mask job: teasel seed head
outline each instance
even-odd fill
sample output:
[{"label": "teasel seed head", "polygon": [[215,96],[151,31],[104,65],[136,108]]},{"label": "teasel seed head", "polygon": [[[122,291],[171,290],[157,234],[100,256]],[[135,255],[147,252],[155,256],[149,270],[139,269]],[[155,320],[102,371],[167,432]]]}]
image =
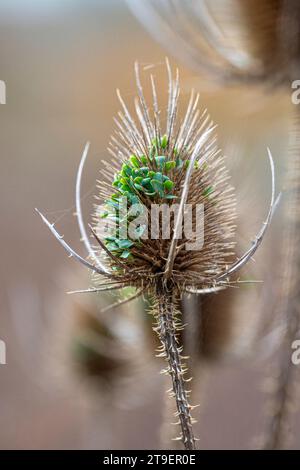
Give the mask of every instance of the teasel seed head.
[{"label": "teasel seed head", "polygon": [[154,39],[158,40],[165,48],[197,72],[201,72],[214,79],[220,84],[233,83],[262,84],[269,86],[290,86],[290,82],[299,77],[299,60],[300,50],[299,29],[300,7],[298,0],[235,0],[213,1],[195,0],[191,2],[187,0],[151,0],[144,2],[137,0],[126,0],[132,12]]},{"label": "teasel seed head", "polygon": [[[272,193],[269,211],[265,222],[249,248],[241,257],[234,261],[235,199],[224,162],[217,145],[214,126],[206,111],[201,113],[198,108],[199,97],[192,92],[183,120],[178,119],[179,78],[177,70],[174,80],[168,60],[166,61],[168,76],[168,102],[166,114],[166,127],[162,126],[162,116],[159,109],[154,77],[151,76],[153,104],[151,111],[144,97],[137,63],[135,67],[138,97],[135,101],[136,119],[132,116],[118,91],[122,109],[115,121],[117,128],[109,147],[112,158],[102,171],[104,178],[99,184],[99,195],[105,207],[96,206],[92,231],[97,247],[92,246],[83,222],[80,191],[82,172],[89,146],[85,148],[78,172],[76,184],[76,211],[82,239],[88,251],[90,260],[83,258],[68,245],[52,224],[40,213],[43,220],[68,253],[93,271],[95,275],[95,288],[76,292],[101,292],[130,286],[136,288],[136,293],[124,301],[130,301],[147,291],[153,298],[153,312],[156,322],[155,328],[161,342],[160,353],[168,363],[166,373],[171,376],[173,395],[176,401],[178,419],[181,431],[179,438],[187,449],[195,449],[189,394],[185,387],[187,370],[178,337],[178,331],[182,328],[179,308],[181,293],[186,292],[203,294],[216,291],[229,285],[229,278],[251,258],[260,244],[271,219],[279,198],[275,199],[275,181],[273,159],[268,150],[272,176]],[[164,211],[161,218],[152,212],[153,206]],[[142,209],[148,223],[144,219],[136,223]],[[99,230],[107,222],[104,236],[99,235]],[[129,211],[138,205],[138,215]],[[197,210],[201,207],[199,231]],[[135,222],[133,234],[129,229],[132,221]],[[175,201],[176,206],[173,214],[169,211]],[[155,237],[151,230],[156,223]],[[120,306],[121,301],[109,307]]]},{"label": "teasel seed head", "polygon": [[[174,81],[167,62],[169,77],[169,100],[165,117],[158,108],[156,88],[153,75],[151,78],[153,101],[152,111],[146,104],[140,82],[138,67],[136,64],[136,73],[139,97],[135,102],[136,120],[131,116],[120,94],[118,94],[123,109],[116,121],[117,129],[111,140],[109,149],[113,159],[105,164],[104,174],[107,181],[99,183],[99,198],[106,203],[101,213],[97,206],[94,218],[94,232],[96,236],[98,224],[113,222],[113,235],[108,234],[104,239],[106,250],[103,261],[109,269],[127,278],[129,272],[143,273],[143,277],[138,277],[134,282],[137,287],[143,287],[147,283],[154,287],[159,278],[168,278],[173,287],[182,292],[187,284],[211,288],[215,278],[225,270],[233,255],[234,244],[235,202],[233,189],[230,185],[228,173],[224,165],[224,160],[218,147],[214,126],[206,110],[200,111],[198,107],[199,96],[192,92],[183,120],[178,119],[179,97],[178,71]],[[137,227],[139,237],[120,239],[119,234],[121,216],[119,208],[122,198],[126,198],[126,208],[129,212],[126,229],[130,222],[130,208],[135,204],[142,204],[148,223]],[[185,214],[190,219],[192,238],[184,231],[174,247],[173,237],[176,224],[176,211],[186,212],[188,206],[191,212]],[[166,238],[162,228],[168,216],[167,222],[171,225],[165,229],[170,236]],[[198,207],[203,208],[203,221],[199,221],[200,216],[196,212]],[[150,237],[155,223],[157,227],[156,238]],[[202,223],[201,234],[197,233],[196,220],[198,215],[198,226]],[[187,249],[190,243],[197,247],[197,241],[200,249]],[[167,122],[164,129],[161,124],[162,119]],[[184,197],[184,207],[180,208],[182,197]],[[159,208],[163,215],[159,218]],[[199,237],[204,236],[201,244]]]},{"label": "teasel seed head", "polygon": [[[69,254],[90,269],[96,276],[96,287],[79,292],[98,292],[130,286],[139,288],[135,297],[148,290],[156,291],[156,286],[167,283],[179,293],[185,292],[206,294],[227,287],[232,275],[240,270],[251,258],[261,243],[281,195],[275,198],[275,175],[273,159],[269,148],[268,155],[271,171],[272,190],[270,204],[266,219],[246,252],[234,262],[235,199],[223,158],[217,144],[214,125],[206,111],[200,112],[198,107],[199,97],[192,91],[183,120],[178,118],[179,94],[179,82],[178,69],[174,79],[168,60],[166,60],[168,79],[168,99],[165,128],[161,125],[162,117],[158,102],[154,78],[151,74],[152,102],[152,112],[147,106],[142,87],[137,62],[135,68],[138,96],[135,102],[136,120],[132,116],[118,91],[118,96],[123,109],[115,120],[117,128],[108,148],[112,158],[101,171],[103,178],[99,183],[99,194],[101,201],[107,206],[119,205],[118,198],[126,197],[129,209],[133,202],[142,202],[148,215],[152,204],[170,206],[176,201],[178,208],[170,218],[170,237],[142,238],[131,240],[111,240],[109,234],[102,239],[96,233],[106,217],[105,209],[96,206],[92,231],[97,247],[92,245],[83,221],[81,206],[81,186],[82,174],[90,143],[86,144],[78,170],[76,184],[76,214],[82,239],[89,255],[89,260],[85,259],[72,249],[45,216],[36,209],[49,229]],[[195,229],[196,219],[195,208],[202,203],[204,208],[203,227],[203,247],[195,250],[187,249],[187,244],[199,241],[199,234]],[[191,229],[192,237],[187,237],[182,227],[187,204],[192,208]],[[153,221],[150,213],[148,231]],[[159,235],[163,224],[159,218]]]}]

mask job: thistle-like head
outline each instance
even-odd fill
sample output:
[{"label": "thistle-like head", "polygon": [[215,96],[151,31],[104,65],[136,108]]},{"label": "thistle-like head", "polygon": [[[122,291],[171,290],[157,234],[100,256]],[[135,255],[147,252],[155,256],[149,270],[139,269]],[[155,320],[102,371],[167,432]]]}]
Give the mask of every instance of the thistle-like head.
[{"label": "thistle-like head", "polygon": [[214,126],[207,112],[199,109],[199,95],[192,93],[183,117],[179,118],[179,88],[178,71],[174,81],[167,61],[169,83],[167,109],[163,113],[159,108],[154,80],[151,75],[152,101],[150,106],[146,103],[141,84],[137,64],[135,69],[138,92],[138,98],[135,102],[136,117],[132,117],[119,92],[122,109],[116,122],[116,131],[111,140],[109,150],[112,155],[112,161],[106,164],[105,176],[107,181],[99,183],[100,198],[104,201],[104,207],[96,209],[94,230],[96,235],[100,230],[106,250],[106,262],[110,269],[119,275],[131,272],[142,275],[136,282],[145,285],[146,280],[156,283],[158,278],[166,279],[182,291],[188,283],[203,287],[212,287],[215,278],[225,270],[233,253],[234,241],[235,199],[223,158],[217,144]]},{"label": "thistle-like head", "polygon": [[98,285],[94,291],[117,288],[129,285],[139,288],[137,295],[146,290],[169,287],[179,294],[185,291],[203,293],[214,291],[224,287],[232,274],[238,271],[252,256],[260,244],[276,206],[274,167],[271,154],[268,150],[272,176],[272,193],[269,211],[266,219],[251,246],[237,261],[232,261],[234,253],[235,211],[235,199],[223,158],[217,144],[214,126],[206,110],[202,111],[198,108],[199,96],[192,91],[185,113],[179,112],[179,80],[177,71],[174,79],[167,60],[168,86],[168,103],[165,111],[160,109],[154,79],[151,74],[152,101],[150,106],[146,103],[137,64],[135,68],[138,97],[135,101],[135,117],[130,112],[118,91],[118,95],[122,108],[115,120],[116,129],[109,146],[111,160],[105,162],[98,188],[102,205],[97,205],[91,230],[98,246],[92,246],[83,223],[80,192],[82,172],[88,150],[87,144],[79,167],[76,186],[76,208],[80,231],[91,260],[87,261],[75,252],[62,238],[43,215],[44,221],[69,254],[81,262],[97,274],[109,280]]}]

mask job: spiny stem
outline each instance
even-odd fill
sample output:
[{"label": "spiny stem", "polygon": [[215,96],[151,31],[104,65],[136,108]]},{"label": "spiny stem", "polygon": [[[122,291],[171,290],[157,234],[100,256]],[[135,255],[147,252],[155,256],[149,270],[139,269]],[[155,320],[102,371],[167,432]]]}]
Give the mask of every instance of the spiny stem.
[{"label": "spiny stem", "polygon": [[[169,393],[165,392],[163,397],[162,406],[162,414],[160,432],[160,449],[178,450],[181,446],[181,442],[174,441],[177,435],[177,430],[171,420],[170,417],[175,416],[177,409],[175,400],[170,399]],[[169,388],[169,377],[165,376],[164,379],[163,385],[166,389]]]},{"label": "spiny stem", "polygon": [[168,367],[166,371],[171,377],[172,383],[173,395],[176,401],[177,413],[181,430],[181,439],[186,450],[195,450],[195,439],[192,426],[191,407],[188,401],[188,393],[186,390],[184,376],[186,372],[185,365],[182,363],[181,348],[178,343],[177,336],[178,326],[176,320],[176,309],[172,292],[164,290],[158,294],[157,328],[155,328],[161,341],[161,355],[164,356],[168,363]]}]

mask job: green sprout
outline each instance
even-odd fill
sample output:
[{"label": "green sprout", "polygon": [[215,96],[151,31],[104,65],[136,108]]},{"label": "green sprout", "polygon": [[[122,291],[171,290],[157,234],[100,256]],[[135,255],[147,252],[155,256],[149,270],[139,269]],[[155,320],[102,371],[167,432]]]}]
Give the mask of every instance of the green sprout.
[{"label": "green sprout", "polygon": [[[147,198],[154,201],[159,200],[163,202],[172,201],[178,197],[173,193],[175,184],[172,178],[175,172],[183,168],[187,169],[191,160],[183,160],[179,157],[177,148],[173,149],[173,160],[163,154],[168,148],[168,137],[165,135],[158,139],[152,140],[148,155],[132,155],[123,163],[120,171],[116,173],[112,185],[116,192],[111,195],[109,199],[105,201],[106,205],[106,210],[102,212],[101,218],[107,218],[116,223],[115,234],[104,238],[104,242],[108,250],[117,257],[129,260],[133,258],[131,251],[132,247],[139,244],[141,235],[142,237],[145,227],[141,226],[137,227],[136,232],[137,239],[133,241],[129,239],[121,239],[119,231],[120,219],[120,205],[123,199],[127,198],[127,210],[133,205],[141,203]],[[212,192],[212,188],[208,187],[202,195],[207,196]],[[125,222],[128,228],[129,223],[136,218],[128,216]],[[198,170],[198,162],[195,162],[194,167]]]}]

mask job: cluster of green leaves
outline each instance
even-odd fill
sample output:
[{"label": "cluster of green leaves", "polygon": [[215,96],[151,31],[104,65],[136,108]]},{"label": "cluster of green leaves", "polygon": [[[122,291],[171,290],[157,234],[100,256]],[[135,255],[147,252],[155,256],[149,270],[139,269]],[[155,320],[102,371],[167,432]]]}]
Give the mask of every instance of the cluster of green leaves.
[{"label": "cluster of green leaves", "polygon": [[[138,240],[133,241],[128,238],[125,239],[120,237],[120,228],[121,220],[120,207],[124,202],[125,198],[124,194],[120,194],[114,193],[106,202],[106,210],[101,214],[101,218],[107,218],[111,221],[115,223],[113,233],[106,237],[105,236],[104,242],[109,251],[113,253],[116,256],[125,259],[130,259],[131,255],[131,250],[132,246],[138,242]],[[140,202],[138,197],[134,194],[126,194],[127,200],[127,209],[132,205]],[[130,221],[136,217],[129,217],[128,214],[126,220],[124,221],[126,229],[128,226]],[[142,234],[140,232],[140,237]]]},{"label": "cluster of green leaves", "polygon": [[178,166],[179,161],[175,160],[168,160],[166,156],[155,154],[156,145],[153,144],[148,156],[142,155],[141,156],[131,155],[128,161],[123,163],[121,171],[116,174],[112,185],[117,189],[119,193],[129,198],[133,195],[142,196],[148,196],[152,199],[159,197],[165,199],[173,199],[177,197],[172,194],[174,183],[170,178],[168,174],[172,170]]},{"label": "cluster of green leaves", "polygon": [[[125,259],[130,259],[131,255],[131,248],[139,243],[139,238],[135,241],[119,238],[119,232],[118,227],[120,223],[120,214],[119,210],[122,199],[127,198],[128,208],[134,204],[140,203],[142,198],[147,197],[153,199],[174,200],[177,196],[172,193],[174,187],[174,183],[170,177],[173,172],[183,167],[187,168],[190,163],[189,159],[184,161],[179,157],[177,148],[173,148],[173,159],[169,159],[163,154],[167,150],[168,144],[168,139],[165,134],[162,138],[153,140],[149,151],[149,155],[131,155],[127,161],[123,163],[121,170],[115,175],[112,185],[117,192],[111,195],[106,202],[107,210],[102,213],[101,218],[108,217],[116,223],[115,235],[107,236],[104,241],[108,249],[116,256]],[[138,237],[142,236],[144,229],[142,226],[136,229],[136,233]],[[205,197],[211,193],[212,188],[208,187],[203,194]],[[130,221],[136,217],[126,221],[128,227]],[[198,168],[197,161],[194,168]]]}]

